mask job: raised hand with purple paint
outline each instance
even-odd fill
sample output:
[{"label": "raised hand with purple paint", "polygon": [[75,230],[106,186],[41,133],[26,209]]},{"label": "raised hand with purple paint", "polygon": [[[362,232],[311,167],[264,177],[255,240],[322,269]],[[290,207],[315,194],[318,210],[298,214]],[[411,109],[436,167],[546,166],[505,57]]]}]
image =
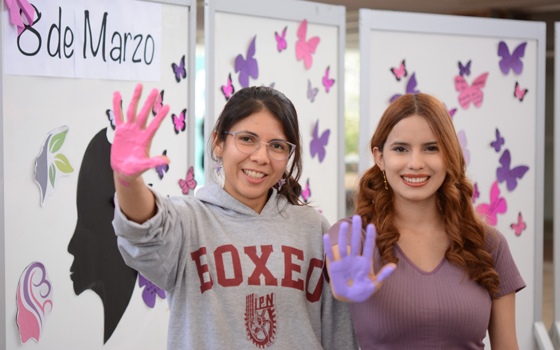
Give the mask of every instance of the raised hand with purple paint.
[{"label": "raised hand with purple paint", "polygon": [[[384,266],[378,274],[374,274],[372,260],[375,244],[375,236],[376,232],[373,224],[367,225],[366,232],[366,236],[362,251],[361,245],[362,229],[362,221],[360,215],[354,215],[352,219],[351,240],[350,252],[348,254],[347,240],[348,222],[343,222],[340,226],[338,245],[332,248],[328,234],[324,234],[324,247],[328,262],[329,274],[331,278],[333,293],[337,299],[344,301],[362,302],[368,299],[375,291],[378,285],[391,275],[397,266],[391,263]],[[338,253],[336,250],[338,246]]]},{"label": "raised hand with purple paint", "polygon": [[124,121],[121,105],[122,99],[120,92],[116,91],[113,98],[113,109],[115,116],[115,122],[116,126],[113,144],[111,150],[111,165],[114,171],[123,180],[137,177],[147,170],[165,164],[169,163],[169,158],[163,156],[150,157],[149,154],[151,142],[154,135],[163,120],[166,116],[169,110],[169,106],[165,105],[160,109],[152,121],[146,126],[146,122],[158,95],[158,89],[153,89],[147,98],[139,114],[136,113],[139,100],[142,93],[142,85],[138,84],[134,91],[133,96],[128,108],[126,121]]}]

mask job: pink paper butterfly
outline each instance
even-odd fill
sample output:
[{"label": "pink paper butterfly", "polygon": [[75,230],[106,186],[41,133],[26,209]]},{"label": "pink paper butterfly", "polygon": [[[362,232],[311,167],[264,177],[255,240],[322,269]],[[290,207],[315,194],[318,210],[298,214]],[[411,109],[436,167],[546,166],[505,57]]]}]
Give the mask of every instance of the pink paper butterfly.
[{"label": "pink paper butterfly", "polygon": [[152,108],[152,115],[155,116],[156,116],[158,112],[162,109],[163,106],[164,90],[161,90],[156,99]]},{"label": "pink paper butterfly", "polygon": [[[416,89],[417,85],[417,81],[415,75],[415,73],[412,73],[407,83],[405,93],[408,94],[415,94],[419,92],[420,91]],[[390,98],[390,102],[392,102],[402,95],[403,94],[395,94]]]},{"label": "pink paper butterfly", "polygon": [[[168,172],[169,168],[169,164],[163,164],[155,167],[156,171],[160,180],[163,179],[165,173]],[[164,150],[162,154],[162,155],[166,156],[167,154],[167,150]]]},{"label": "pink paper butterfly", "polygon": [[481,107],[483,100],[483,93],[481,89],[485,87],[486,80],[489,73],[486,72],[477,77],[470,86],[463,77],[459,75],[455,77],[455,87],[456,91],[459,91],[458,101],[463,109],[468,109],[471,102],[477,107]]},{"label": "pink paper butterfly", "polygon": [[325,88],[326,92],[328,93],[330,90],[335,81],[335,79],[330,79],[329,76],[330,66],[327,66],[325,73],[325,74],[322,78],[322,83]]},{"label": "pink paper butterfly", "polygon": [[235,59],[235,65],[234,63],[235,73],[239,72],[238,78],[239,82],[242,87],[249,87],[249,77],[254,79],[258,79],[259,74],[258,63],[254,56],[256,52],[256,34],[250,44],[247,50],[246,58],[243,57],[242,54],[238,54]]},{"label": "pink paper butterfly", "polygon": [[470,163],[470,152],[467,148],[467,141],[466,134],[464,130],[460,130],[457,135],[463,154],[467,167]]},{"label": "pink paper butterfly", "polygon": [[295,49],[296,53],[296,58],[298,61],[303,60],[306,69],[310,69],[312,64],[312,54],[314,54],[318,45],[320,41],[320,38],[316,36],[312,37],[308,40],[306,40],[307,30],[307,20],[304,19],[301,23],[298,29],[297,34],[298,39],[296,43]]},{"label": "pink paper butterfly", "polygon": [[498,55],[502,58],[499,63],[499,66],[503,74],[508,74],[510,70],[513,70],[515,74],[521,74],[523,67],[523,63],[521,59],[524,55],[525,49],[528,42],[523,42],[515,48],[511,54],[507,45],[504,41],[500,41],[498,47]]},{"label": "pink paper butterfly", "polygon": [[319,137],[318,125],[320,120],[317,120],[312,135],[312,139],[310,143],[310,152],[312,159],[317,155],[319,162],[322,162],[326,155],[326,146],[328,142],[330,134],[330,129],[326,129]]},{"label": "pink paper butterfly", "polygon": [[477,206],[476,209],[477,213],[483,215],[485,220],[489,225],[494,226],[497,224],[497,214],[504,214],[507,210],[507,203],[504,197],[500,197],[500,190],[498,186],[498,182],[496,180],[492,185],[490,192],[490,203],[484,203]]},{"label": "pink paper butterfly", "polygon": [[519,212],[518,217],[517,223],[512,223],[510,226],[514,231],[516,235],[516,236],[520,236],[522,232],[526,229],[526,222],[523,221],[523,217],[521,212]]},{"label": "pink paper butterfly", "polygon": [[462,76],[469,76],[471,72],[470,73],[471,62],[473,61],[469,60],[464,66],[459,60],[458,64],[459,70],[459,75]]},{"label": "pink paper butterfly", "polygon": [[475,203],[478,198],[479,198],[480,194],[478,187],[478,183],[474,183],[473,188],[472,203]]},{"label": "pink paper butterfly", "polygon": [[314,102],[314,100],[319,90],[317,87],[312,87],[311,82],[308,78],[308,85],[307,94],[307,98],[311,101],[309,102]]},{"label": "pink paper butterfly", "polygon": [[[6,0],[5,3],[7,9],[9,10],[10,20],[12,24],[17,26],[18,36],[24,31],[26,26],[31,26],[35,23],[34,20],[36,8],[26,0]],[[26,18],[27,24],[23,21],[22,15]],[[37,21],[40,19],[41,14],[39,14]]]},{"label": "pink paper butterfly", "polygon": [[275,31],[275,37],[277,45],[277,49],[279,53],[287,48],[287,43],[285,38],[287,29],[287,26],[282,30],[282,34],[280,36],[277,31],[276,33]]},{"label": "pink paper butterfly", "polygon": [[495,132],[496,138],[496,140],[491,142],[491,146],[493,147],[496,152],[500,152],[502,146],[504,145],[505,141],[504,137],[502,137],[498,128],[497,127]]},{"label": "pink paper butterfly", "polygon": [[186,127],[186,115],[187,109],[183,109],[179,115],[173,114],[171,116],[174,128],[175,133],[178,134],[182,131],[185,131]]},{"label": "pink paper butterfly", "polygon": [[179,65],[172,63],[171,65],[176,81],[179,82],[181,81],[181,78],[185,79],[187,75],[186,69],[185,66],[185,55],[183,55],[180,61]]},{"label": "pink paper butterfly", "polygon": [[514,91],[514,97],[516,97],[519,101],[523,101],[523,100],[525,96],[528,91],[528,89],[523,89],[519,87],[519,84],[516,80]]},{"label": "pink paper butterfly", "polygon": [[186,175],[186,179],[179,179],[178,183],[182,190],[182,193],[186,195],[187,194],[188,194],[190,190],[194,190],[196,188],[197,184],[197,183],[194,176],[194,167],[190,166],[188,170]]},{"label": "pink paper butterfly", "polygon": [[396,80],[399,81],[404,77],[406,77],[408,74],[405,64],[405,60],[403,59],[398,67],[394,67],[390,68],[391,73],[394,75]]},{"label": "pink paper butterfly", "polygon": [[311,192],[309,184],[309,177],[306,182],[306,184],[305,188],[302,189],[301,195],[303,199],[304,203],[308,203],[309,199],[311,195]]},{"label": "pink paper butterfly", "polygon": [[222,93],[226,99],[226,101],[230,99],[231,95],[235,92],[235,89],[231,80],[231,73],[229,73],[228,76],[227,80],[226,85],[222,85],[221,92],[222,90]]}]

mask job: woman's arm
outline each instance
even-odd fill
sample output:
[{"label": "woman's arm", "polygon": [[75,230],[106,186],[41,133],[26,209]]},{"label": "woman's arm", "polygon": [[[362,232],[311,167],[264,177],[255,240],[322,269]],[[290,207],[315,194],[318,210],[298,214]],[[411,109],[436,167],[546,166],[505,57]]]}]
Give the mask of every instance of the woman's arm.
[{"label": "woman's arm", "polygon": [[493,300],[492,305],[490,321],[488,331],[492,350],[519,350],[516,333],[515,312],[515,291],[508,294]]}]

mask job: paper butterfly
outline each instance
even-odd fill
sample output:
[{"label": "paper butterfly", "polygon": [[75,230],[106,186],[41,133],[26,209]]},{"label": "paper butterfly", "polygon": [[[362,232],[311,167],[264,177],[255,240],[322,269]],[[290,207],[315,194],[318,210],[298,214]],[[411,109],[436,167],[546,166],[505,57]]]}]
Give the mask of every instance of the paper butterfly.
[{"label": "paper butterfly", "polygon": [[235,59],[234,67],[236,73],[239,72],[238,78],[239,82],[242,87],[249,87],[249,77],[257,79],[259,75],[258,64],[257,60],[253,57],[256,52],[256,34],[250,44],[247,50],[246,58],[243,57],[242,54],[238,54]]},{"label": "paper butterfly", "polygon": [[164,290],[158,287],[139,273],[138,276],[138,282],[140,288],[144,287],[142,294],[143,301],[148,307],[153,308],[155,305],[156,295],[162,299],[166,299],[166,295]]},{"label": "paper butterfly", "polygon": [[526,222],[523,221],[522,213],[520,211],[518,215],[518,219],[517,223],[512,223],[510,226],[514,231],[516,235],[516,236],[520,236],[522,232],[526,229]]},{"label": "paper butterfly", "polygon": [[161,90],[156,99],[152,108],[152,115],[155,116],[156,116],[158,112],[162,109],[163,106],[164,90]]},{"label": "paper butterfly", "polygon": [[221,86],[221,91],[223,94],[227,102],[229,100],[235,91],[235,89],[232,83],[231,74],[229,72],[226,84]]},{"label": "paper butterfly", "polygon": [[[10,22],[17,27],[18,33],[18,37],[24,31],[26,26],[32,26],[35,22],[34,20],[36,7],[30,4],[28,0],[6,0],[5,3],[6,7],[9,11],[10,18]],[[22,15],[26,18],[27,24],[22,20]],[[39,14],[37,21],[39,20],[41,14]]]},{"label": "paper butterfly", "polygon": [[482,74],[474,80],[471,86],[470,86],[463,77],[459,75],[455,77],[455,87],[456,91],[459,91],[458,101],[463,109],[468,109],[471,102],[477,107],[481,107],[483,100],[483,93],[481,89],[485,87],[485,84],[489,73],[487,72]]},{"label": "paper butterfly", "polygon": [[305,188],[302,189],[301,195],[303,199],[304,203],[308,203],[309,199],[311,195],[311,191],[309,185],[309,177],[306,182],[306,184]]},{"label": "paper butterfly", "polygon": [[317,87],[313,88],[311,84],[311,82],[308,78],[307,98],[311,101],[309,102],[314,102],[314,100],[319,90]]},{"label": "paper butterfly", "polygon": [[472,203],[475,203],[478,198],[479,198],[480,194],[478,187],[478,183],[474,183],[473,188]]},{"label": "paper butterfly", "polygon": [[496,140],[491,142],[491,146],[493,147],[495,151],[499,153],[501,149],[502,145],[504,145],[505,141],[504,137],[502,137],[498,128],[497,127],[495,132],[496,138]]},{"label": "paper butterfly", "polygon": [[107,109],[106,112],[107,117],[110,123],[111,128],[112,128],[114,131],[116,127],[115,120],[115,116],[112,110],[113,109]]},{"label": "paper butterfly", "polygon": [[181,131],[185,131],[186,127],[186,116],[187,108],[183,109],[179,115],[172,114],[171,116],[174,128],[174,132],[178,135]]},{"label": "paper butterfly", "polygon": [[457,135],[463,154],[467,167],[470,163],[470,152],[467,148],[467,141],[466,134],[464,130],[460,130]]},{"label": "paper butterfly", "polygon": [[502,58],[499,63],[500,68],[503,74],[508,74],[510,70],[519,75],[523,69],[523,63],[521,59],[524,55],[525,49],[528,42],[523,42],[515,48],[511,54],[507,45],[504,41],[500,41],[498,47],[498,55]]},{"label": "paper butterfly", "polygon": [[174,63],[171,64],[172,69],[175,76],[175,80],[180,83],[181,79],[181,78],[185,79],[187,75],[186,69],[185,66],[185,55],[183,55],[180,61],[179,65],[178,65]]},{"label": "paper butterfly", "polygon": [[519,83],[516,80],[514,91],[514,97],[516,97],[519,101],[523,101],[523,100],[525,96],[528,91],[528,89],[523,89],[519,87]]},{"label": "paper butterfly", "polygon": [[280,36],[277,31],[276,33],[275,31],[275,37],[277,45],[277,49],[279,53],[287,48],[287,43],[285,38],[287,29],[287,26],[282,30],[282,34]]},{"label": "paper butterfly", "polygon": [[[419,90],[416,90],[417,84],[415,73],[412,73],[407,83],[406,89],[406,93],[408,94],[410,93],[414,94],[419,93]],[[390,98],[390,102],[392,102],[402,95],[403,94],[395,94]]]},{"label": "paper butterfly", "polygon": [[186,195],[187,194],[188,194],[190,190],[194,190],[196,188],[197,184],[197,183],[194,176],[194,167],[190,166],[188,170],[186,175],[186,179],[179,179],[178,183],[182,190],[182,193]]},{"label": "paper butterfly", "polygon": [[299,61],[303,60],[306,69],[310,69],[312,64],[312,54],[314,54],[318,45],[320,41],[320,37],[315,36],[306,41],[307,29],[307,20],[304,19],[301,23],[298,29],[297,34],[298,39],[296,42],[295,50],[296,52],[296,59]]},{"label": "paper butterfly", "polygon": [[312,159],[317,155],[319,162],[322,162],[325,157],[326,153],[326,149],[325,148],[328,143],[329,138],[330,134],[330,129],[326,129],[319,137],[318,126],[319,128],[319,120],[317,120],[312,135],[312,139],[310,143],[310,152]]},{"label": "paper butterfly", "polygon": [[459,75],[462,76],[469,76],[471,72],[470,71],[471,64],[472,60],[470,60],[465,64],[467,65],[463,65],[459,60],[458,64],[459,70]]},{"label": "paper butterfly", "polygon": [[513,191],[517,186],[517,180],[522,179],[525,174],[529,169],[529,166],[521,165],[511,168],[511,157],[509,149],[505,149],[499,161],[501,166],[497,168],[496,173],[497,179],[499,183],[506,182],[507,188],[509,191]]},{"label": "paper butterfly", "polygon": [[[164,175],[169,169],[169,164],[163,164],[155,167],[157,174],[158,172],[158,177],[161,179],[159,180],[163,179]],[[162,154],[165,156],[166,156],[167,152],[165,149]]]},{"label": "paper butterfly", "polygon": [[391,74],[392,72],[396,79],[398,81],[400,81],[404,76],[405,78],[408,74],[405,64],[405,60],[403,59],[398,67],[394,67],[390,68]]},{"label": "paper butterfly", "polygon": [[325,73],[325,74],[322,78],[322,83],[325,88],[326,92],[328,93],[330,90],[335,81],[335,79],[330,79],[329,76],[330,66],[327,66]]},{"label": "paper butterfly", "polygon": [[497,214],[504,214],[507,210],[507,203],[504,197],[500,197],[500,190],[498,186],[498,182],[496,180],[492,186],[490,192],[490,203],[485,203],[481,204],[476,207],[476,212],[484,216],[485,221],[491,226],[495,226],[497,223]]}]

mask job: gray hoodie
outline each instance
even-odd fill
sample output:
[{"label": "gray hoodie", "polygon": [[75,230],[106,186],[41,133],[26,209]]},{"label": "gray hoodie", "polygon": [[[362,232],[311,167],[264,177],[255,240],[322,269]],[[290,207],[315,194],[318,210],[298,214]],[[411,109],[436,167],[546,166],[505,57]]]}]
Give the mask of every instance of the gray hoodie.
[{"label": "gray hoodie", "polygon": [[334,299],[323,270],[323,250],[322,235],[331,227],[323,215],[311,207],[290,205],[274,188],[268,201],[260,214],[236,200],[216,184],[210,183],[199,189],[194,197],[166,197],[156,194],[157,215],[141,225],[127,220],[116,203],[115,217],[113,222],[120,250],[126,263],[157,285],[167,291],[170,309],[167,349],[358,349],[347,305]]}]

